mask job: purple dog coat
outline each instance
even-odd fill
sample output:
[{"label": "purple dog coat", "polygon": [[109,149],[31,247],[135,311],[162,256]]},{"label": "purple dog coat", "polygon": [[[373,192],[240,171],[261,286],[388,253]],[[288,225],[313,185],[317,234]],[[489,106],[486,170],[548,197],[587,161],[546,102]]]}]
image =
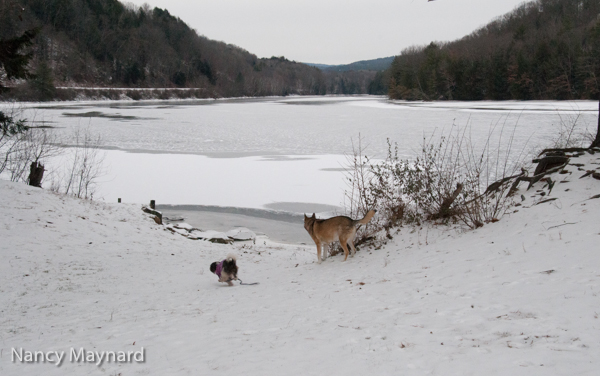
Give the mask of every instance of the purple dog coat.
[{"label": "purple dog coat", "polygon": [[216,265],[215,275],[216,274],[220,279],[221,275],[223,266],[223,262],[226,260],[224,260],[222,261]]}]

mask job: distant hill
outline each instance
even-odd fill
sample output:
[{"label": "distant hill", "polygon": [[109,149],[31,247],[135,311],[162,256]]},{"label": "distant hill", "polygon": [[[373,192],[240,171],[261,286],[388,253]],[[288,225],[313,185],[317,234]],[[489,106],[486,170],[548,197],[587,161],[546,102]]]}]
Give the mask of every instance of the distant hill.
[{"label": "distant hill", "polygon": [[309,66],[315,67],[320,69],[322,70],[327,68],[334,67],[334,65],[319,64],[315,63],[303,63]]},{"label": "distant hill", "polygon": [[511,12],[504,15],[457,41],[440,43],[435,41],[428,45],[408,48],[396,57],[387,73],[388,92],[390,97],[396,99],[436,100],[441,99],[465,100],[548,99],[596,99],[600,93],[600,0],[538,0],[522,4]]},{"label": "distant hill", "polygon": [[10,95],[23,99],[36,99],[35,87],[82,87],[195,89],[185,91],[191,95],[205,97],[230,97],[239,96],[351,94],[366,93],[375,72],[354,72],[350,74],[325,71],[281,57],[261,58],[237,46],[209,39],[198,34],[180,19],[170,14],[168,10],[145,5],[141,7],[113,0],[21,0],[18,4],[13,1],[0,1],[0,39],[14,38],[33,28],[41,29],[31,48],[34,55],[30,69],[37,74],[37,85],[4,82],[0,71],[0,86],[12,87]]},{"label": "distant hill", "polygon": [[395,57],[394,56],[388,57],[369,60],[365,60],[354,62],[349,64],[341,65],[329,65],[321,64],[305,63],[311,66],[316,67],[324,71],[346,72],[351,71],[382,71],[388,69],[393,61]]}]

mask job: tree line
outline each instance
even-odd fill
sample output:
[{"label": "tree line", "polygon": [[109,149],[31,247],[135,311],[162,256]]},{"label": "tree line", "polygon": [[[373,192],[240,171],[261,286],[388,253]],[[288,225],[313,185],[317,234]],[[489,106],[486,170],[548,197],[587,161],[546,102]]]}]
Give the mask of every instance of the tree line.
[{"label": "tree line", "polygon": [[18,81],[13,83],[6,73],[6,67],[0,67],[0,86],[11,87],[10,93],[4,92],[4,97],[11,96],[21,99],[53,99],[60,95],[54,88],[63,87],[186,88],[195,88],[199,96],[210,97],[255,96],[301,94],[366,94],[375,72],[326,72],[282,57],[260,58],[239,47],[206,38],[164,9],[122,3],[116,0],[10,0],[0,1],[0,41],[12,40],[35,31],[35,35],[27,49],[27,54],[31,54],[30,67],[32,81],[26,85]]},{"label": "tree line", "polygon": [[387,74],[388,94],[391,99],[425,100],[498,100],[517,99],[522,100],[547,99],[558,100],[599,98],[600,90],[600,0],[536,0],[522,5],[459,40],[446,43],[433,42],[426,46],[408,48],[395,58]]}]

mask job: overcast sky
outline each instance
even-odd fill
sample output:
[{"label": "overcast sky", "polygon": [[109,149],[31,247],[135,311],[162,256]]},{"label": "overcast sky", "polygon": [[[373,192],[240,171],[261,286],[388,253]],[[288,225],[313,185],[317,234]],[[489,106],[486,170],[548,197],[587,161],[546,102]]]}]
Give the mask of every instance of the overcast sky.
[{"label": "overcast sky", "polygon": [[345,64],[357,61],[397,55],[405,48],[414,45],[427,44],[432,41],[451,41],[466,35],[495,18],[510,11],[523,2],[522,0],[420,0],[158,0],[133,0],[128,2],[138,5],[147,3],[151,6],[166,9],[173,15],[180,18],[201,35],[239,46],[260,57],[283,56],[293,61],[328,64]]}]

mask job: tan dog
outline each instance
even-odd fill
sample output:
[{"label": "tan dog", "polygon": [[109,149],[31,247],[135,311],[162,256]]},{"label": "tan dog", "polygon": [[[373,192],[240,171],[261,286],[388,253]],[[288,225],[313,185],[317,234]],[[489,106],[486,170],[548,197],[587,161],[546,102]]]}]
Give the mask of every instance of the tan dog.
[{"label": "tan dog", "polygon": [[[363,224],[367,224],[375,214],[376,210],[369,210],[363,219],[358,220],[354,220],[346,216],[337,216],[325,220],[321,219],[317,219],[314,213],[311,218],[304,215],[304,226],[307,231],[316,244],[317,248],[318,263],[321,263],[321,255],[322,245],[332,244],[335,241],[339,241],[345,256],[344,261],[346,261],[349,253],[347,245],[348,243],[352,250],[352,257],[356,251],[353,243],[357,232],[358,225]],[[326,251],[323,254],[323,260],[327,258]]]}]

